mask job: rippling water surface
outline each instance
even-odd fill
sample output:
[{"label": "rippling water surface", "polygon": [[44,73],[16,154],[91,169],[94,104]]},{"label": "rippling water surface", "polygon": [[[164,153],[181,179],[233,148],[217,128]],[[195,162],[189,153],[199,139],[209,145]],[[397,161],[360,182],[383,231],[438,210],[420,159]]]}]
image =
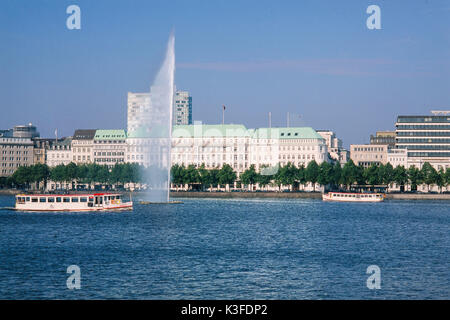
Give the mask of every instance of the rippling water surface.
[{"label": "rippling water surface", "polygon": [[[313,199],[297,200],[247,200],[185,199],[183,204],[143,206],[139,205],[129,212],[79,213],[23,213],[11,211],[0,211],[0,299],[98,299],[109,298],[132,299],[402,299],[450,299],[450,203],[443,201],[390,201],[372,204],[344,203],[326,203]],[[81,290],[69,290],[66,286],[67,275],[66,270],[69,265],[78,265],[81,270]],[[378,265],[381,270],[381,290],[369,290],[366,285],[368,265]],[[14,197],[1,196],[0,207],[13,206]]]}]

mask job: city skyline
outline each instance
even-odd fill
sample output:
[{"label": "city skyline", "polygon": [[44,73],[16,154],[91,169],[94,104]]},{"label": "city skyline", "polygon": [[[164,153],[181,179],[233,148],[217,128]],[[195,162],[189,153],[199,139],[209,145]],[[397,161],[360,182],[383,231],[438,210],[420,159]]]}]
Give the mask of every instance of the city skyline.
[{"label": "city skyline", "polygon": [[208,124],[222,123],[222,105],[226,105],[225,123],[245,124],[249,128],[268,127],[268,113],[272,112],[272,126],[286,126],[287,112],[298,115],[291,125],[333,130],[348,149],[351,143],[368,143],[371,135],[378,131],[394,129],[397,115],[429,114],[431,109],[450,109],[450,93],[446,87],[449,81],[450,25],[447,19],[450,9],[444,1],[396,2],[376,1],[382,11],[382,30],[367,30],[365,23],[368,16],[365,10],[372,2],[366,1],[335,3],[329,1],[296,3],[287,1],[276,4],[264,1],[242,4],[217,2],[193,6],[177,0],[172,3],[181,10],[172,11],[169,4],[153,5],[138,1],[132,6],[122,1],[95,2],[77,1],[82,13],[82,30],[68,30],[65,26],[67,1],[49,1],[44,4],[26,3],[22,6],[14,6],[12,0],[0,4],[0,36],[6,49],[0,52],[2,72],[0,84],[3,101],[2,110],[8,110],[8,116],[0,119],[0,127],[7,128],[31,122],[39,128],[42,137],[53,137],[56,127],[60,136],[70,136],[76,128],[126,128],[127,92],[147,92],[162,58],[165,39],[173,27],[177,35],[177,86],[189,91],[194,98],[193,119]]}]

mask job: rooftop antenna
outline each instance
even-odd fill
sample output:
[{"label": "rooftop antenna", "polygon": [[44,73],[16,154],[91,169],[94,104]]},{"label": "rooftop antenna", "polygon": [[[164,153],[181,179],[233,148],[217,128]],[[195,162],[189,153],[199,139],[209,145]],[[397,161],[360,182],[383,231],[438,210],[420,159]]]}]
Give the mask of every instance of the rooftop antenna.
[{"label": "rooftop antenna", "polygon": [[223,107],[222,110],[222,125],[224,125],[224,121],[225,109],[226,109],[225,105],[221,106]]},{"label": "rooftop antenna", "polygon": [[269,128],[271,128],[271,112],[269,112]]},{"label": "rooftop antenna", "polygon": [[288,111],[287,113],[287,125],[288,129],[290,126],[290,115]]}]

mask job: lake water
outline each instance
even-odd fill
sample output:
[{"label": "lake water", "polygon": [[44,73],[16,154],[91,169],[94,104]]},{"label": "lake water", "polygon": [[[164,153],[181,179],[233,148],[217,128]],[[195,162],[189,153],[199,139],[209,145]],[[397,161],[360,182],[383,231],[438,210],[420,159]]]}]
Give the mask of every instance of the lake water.
[{"label": "lake water", "polygon": [[[129,212],[79,213],[23,213],[11,211],[0,211],[0,299],[305,299],[450,299],[450,201],[388,201],[372,204],[350,203],[327,203],[311,199],[236,200],[208,199],[183,199],[184,204],[137,206]],[[81,290],[69,290],[66,285],[68,265],[79,265],[81,272]],[[381,289],[369,290],[366,285],[368,265],[378,265],[381,271]],[[14,196],[0,196],[0,207],[13,206]]]}]

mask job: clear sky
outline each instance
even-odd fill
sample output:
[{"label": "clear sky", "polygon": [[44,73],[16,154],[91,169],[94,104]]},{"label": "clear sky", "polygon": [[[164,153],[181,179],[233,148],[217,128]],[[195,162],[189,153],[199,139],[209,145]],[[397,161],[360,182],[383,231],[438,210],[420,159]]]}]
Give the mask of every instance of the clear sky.
[{"label": "clear sky", "polygon": [[[76,128],[126,128],[126,93],[147,91],[162,60],[170,31],[174,28],[176,39],[176,87],[190,91],[193,98],[193,118],[210,124],[222,122],[221,105],[227,106],[225,119],[227,123],[241,123],[250,128],[268,126],[268,112],[272,111],[272,126],[286,125],[287,112],[291,113],[291,124],[334,130],[347,146],[352,143],[368,143],[370,135],[379,130],[392,130],[398,114],[428,114],[431,109],[450,109],[450,0],[383,1],[377,0],[243,1],[217,1],[69,0],[0,0],[0,129],[30,122],[37,125],[42,137],[53,137],[56,127],[60,136],[71,135]],[[81,7],[81,30],[67,30],[66,25],[66,7],[75,3]],[[381,7],[381,30],[369,30],[366,26],[366,9],[371,3]]]}]

